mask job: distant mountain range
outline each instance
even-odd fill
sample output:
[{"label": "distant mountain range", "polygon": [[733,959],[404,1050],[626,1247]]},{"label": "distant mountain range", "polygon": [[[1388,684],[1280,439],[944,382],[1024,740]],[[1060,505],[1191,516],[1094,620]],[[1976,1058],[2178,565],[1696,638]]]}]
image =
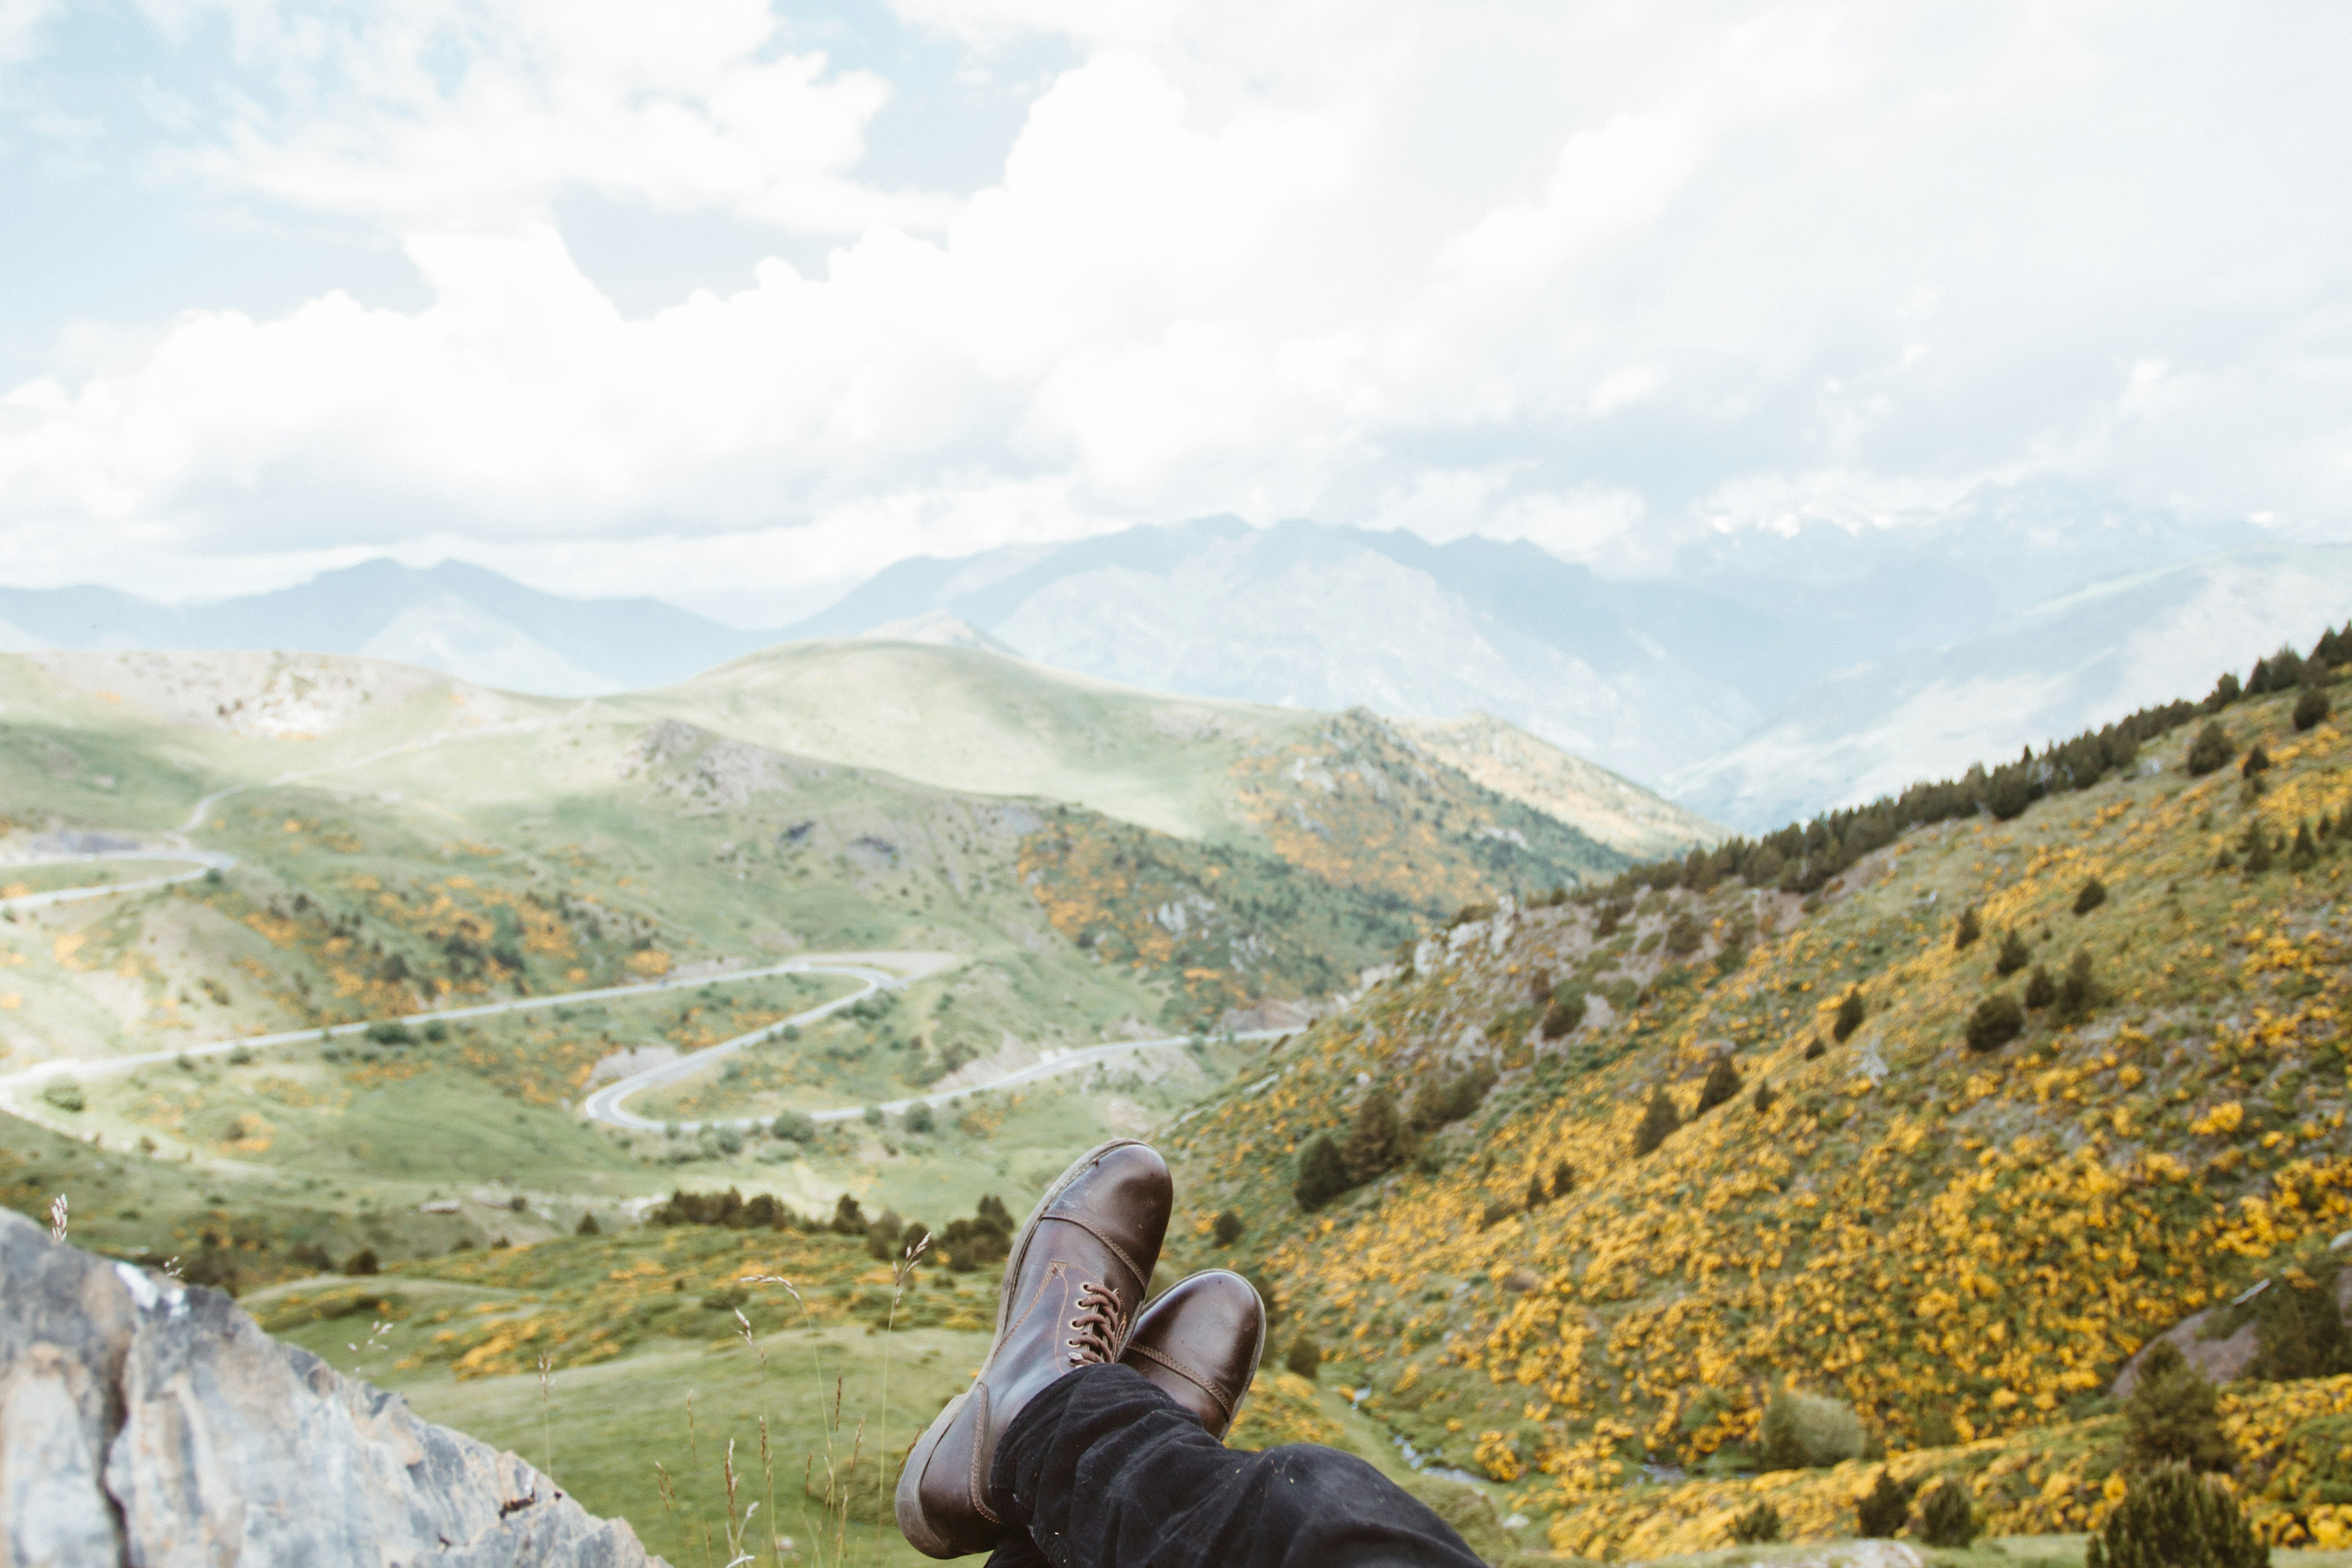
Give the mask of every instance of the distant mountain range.
[{"label": "distant mountain range", "polygon": [[586,696],[680,682],[719,663],[779,640],[779,635],[738,630],[653,599],[578,600],[539,592],[488,569],[453,561],[420,570],[381,560],[322,574],[296,587],[205,605],[165,605],[101,587],[31,590],[0,588],[0,652],[109,648],[270,649],[364,655],[427,668],[494,688],[551,696]]},{"label": "distant mountain range", "polygon": [[2091,724],[2352,616],[2352,558],[2334,546],[2283,545],[2250,525],[2194,529],[2163,514],[2118,512],[2057,487],[1990,488],[1932,521],[1850,531],[1833,527],[1716,534],[1685,548],[1664,575],[1612,579],[1526,543],[1466,538],[1434,545],[1412,534],[1290,522],[1261,529],[1227,517],[891,565],[816,616],[774,630],[740,630],[650,599],[580,601],[536,592],[484,569],[454,563],[422,571],[377,561],[280,591],[204,606],[167,607],[104,589],[0,590],[0,649],[117,647],[280,648],[373,655],[518,691],[575,697],[672,684],[776,642],[857,637],[987,649],[1153,691],[1460,722],[1488,714],[1737,827],[1761,827]]}]

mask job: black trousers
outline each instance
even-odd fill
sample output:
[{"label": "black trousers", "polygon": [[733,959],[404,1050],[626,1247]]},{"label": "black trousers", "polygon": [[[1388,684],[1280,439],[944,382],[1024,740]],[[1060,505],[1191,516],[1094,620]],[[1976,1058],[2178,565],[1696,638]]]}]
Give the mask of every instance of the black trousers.
[{"label": "black trousers", "polygon": [[1033,1399],[1000,1438],[991,1477],[992,1503],[1014,1530],[989,1560],[993,1568],[1482,1568],[1481,1561],[1439,1517],[1360,1458],[1320,1446],[1293,1444],[1254,1454],[1227,1449],[1171,1399],[1127,1366],[1110,1364],[1080,1369],[1055,1382]]}]

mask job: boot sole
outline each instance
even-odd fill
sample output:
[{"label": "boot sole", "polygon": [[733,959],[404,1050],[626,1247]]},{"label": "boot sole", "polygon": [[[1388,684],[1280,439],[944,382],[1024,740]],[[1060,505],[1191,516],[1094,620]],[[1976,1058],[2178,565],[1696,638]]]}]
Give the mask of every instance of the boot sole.
[{"label": "boot sole", "polygon": [[[955,1395],[926,1429],[910,1452],[896,1489],[893,1510],[903,1536],[920,1552],[934,1558],[948,1559],[985,1549],[961,1547],[930,1523],[920,1503],[920,1485],[934,1454],[971,1396],[969,1392]],[[1002,1342],[1011,1315],[1015,1285],[1031,1243],[1045,1211],[1068,1185],[1112,1149],[1143,1143],[1139,1139],[1117,1138],[1106,1141],[1078,1157],[1044,1194],[1026,1218],[1008,1256],[1000,1289],[999,1315],[988,1356],[974,1381],[985,1376]]]}]

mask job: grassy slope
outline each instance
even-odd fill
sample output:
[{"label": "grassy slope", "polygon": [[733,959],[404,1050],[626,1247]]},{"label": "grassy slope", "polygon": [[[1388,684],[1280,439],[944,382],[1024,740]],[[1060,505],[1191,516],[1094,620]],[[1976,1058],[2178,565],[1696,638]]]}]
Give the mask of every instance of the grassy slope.
[{"label": "grassy slope", "polygon": [[[2091,1410],[2123,1358],[2152,1334],[2344,1229],[2352,1212],[2352,1163],[2342,1156],[2347,1083],[2333,1005],[2351,938],[2336,903],[2344,858],[2252,879],[2210,868],[2253,815],[2277,831],[2352,799],[2339,731],[2292,736],[2280,699],[2230,710],[2240,746],[2263,734],[2281,766],[2250,804],[2234,771],[2191,782],[2179,767],[2185,732],[2156,750],[2162,772],[2042,804],[2013,824],[1967,823],[1920,831],[1852,873],[1811,911],[1776,894],[1658,895],[1605,942],[1584,909],[1539,912],[1418,980],[1391,983],[1287,1049],[1278,1083],[1234,1091],[1174,1139],[1194,1247],[1219,1209],[1285,1217],[1243,1241],[1342,1355],[1339,1375],[1371,1387],[1370,1407],[1423,1447],[1505,1480],[1563,1549],[1654,1552],[1717,1543],[1732,1504],[1784,1481],[1692,1483],[1688,1493],[1635,1485],[1634,1459],[1701,1466],[1751,1436],[1764,1394],[1782,1379],[1848,1396],[1898,1453],[1948,1415],[1959,1434],[1995,1442]],[[1481,1112],[1435,1140],[1429,1161],[1304,1217],[1287,1199],[1296,1150],[1318,1131],[1343,1131],[1365,1077],[1402,1095],[1442,1066],[1487,1058],[1507,1070]],[[2025,1038],[1990,1057],[1962,1047],[1961,1019],[1990,987],[1999,932],[2015,926],[2053,970],[2086,946],[2112,998],[2087,1026],[2061,1030],[2040,1017]],[[2112,1442],[2064,1465],[2035,1458],[1987,1484],[1997,1529],[2079,1528],[2099,1511]],[[1633,1015],[1551,1045],[1531,1038],[1528,981],[1537,968],[1647,993]],[[1764,1112],[1742,1095],[1636,1161],[1629,1139],[1653,1087],[1666,1084],[1686,1119],[1712,1057],[1724,1050],[1780,1097]],[[2283,1428],[2252,1469],[2283,1540],[2333,1518],[2300,1500],[2310,1475],[2274,1463]],[[1689,967],[1662,974],[1657,939],[1672,914],[1695,906],[1709,933]],[[1861,985],[1872,1016],[1853,1039],[1806,1059],[1844,990]],[[1574,1192],[1525,1213],[1529,1179],[1569,1163]],[[1980,907],[1989,938],[1956,952],[1952,918],[1968,902]],[[1754,942],[1744,966],[1719,975],[1710,957],[1735,933]],[[2111,889],[2105,906],[2077,918],[2075,893],[2095,874]],[[1826,1493],[1805,1522],[1826,1530],[1846,1506]],[[2314,1392],[2326,1408],[2352,1412],[2350,1384]]]}]

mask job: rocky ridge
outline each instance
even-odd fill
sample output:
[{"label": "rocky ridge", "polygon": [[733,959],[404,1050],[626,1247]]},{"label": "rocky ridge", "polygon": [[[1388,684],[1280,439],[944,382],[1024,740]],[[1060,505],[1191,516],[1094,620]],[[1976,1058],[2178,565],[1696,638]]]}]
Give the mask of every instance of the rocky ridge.
[{"label": "rocky ridge", "polygon": [[438,1564],[452,1568],[646,1568],[655,1564],[625,1521],[595,1519],[522,1459],[414,1416],[401,1397],[341,1375],[314,1354],[271,1340],[226,1296],[74,1249],[19,1215],[0,1210],[0,1554],[24,1568],[92,1568],[101,1563],[307,1568],[314,1564]]}]

